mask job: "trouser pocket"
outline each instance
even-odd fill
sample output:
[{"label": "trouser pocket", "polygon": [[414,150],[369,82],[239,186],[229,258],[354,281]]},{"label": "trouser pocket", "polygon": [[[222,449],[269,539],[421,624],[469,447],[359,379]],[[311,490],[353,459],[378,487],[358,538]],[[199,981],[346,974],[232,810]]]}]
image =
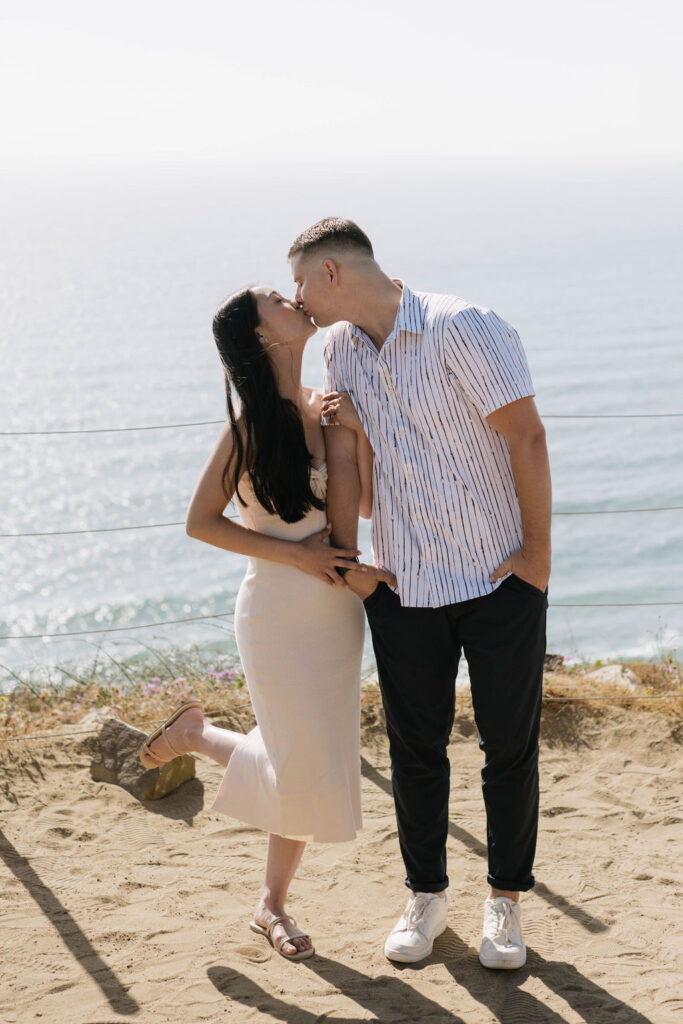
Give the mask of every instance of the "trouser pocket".
[{"label": "trouser pocket", "polygon": [[508,581],[512,581],[521,588],[542,597],[547,596],[547,589],[544,591],[513,573],[508,577]]},{"label": "trouser pocket", "polygon": [[383,581],[380,581],[374,591],[363,600],[363,604],[366,609],[371,608],[374,604],[381,592],[381,588],[385,585]]}]

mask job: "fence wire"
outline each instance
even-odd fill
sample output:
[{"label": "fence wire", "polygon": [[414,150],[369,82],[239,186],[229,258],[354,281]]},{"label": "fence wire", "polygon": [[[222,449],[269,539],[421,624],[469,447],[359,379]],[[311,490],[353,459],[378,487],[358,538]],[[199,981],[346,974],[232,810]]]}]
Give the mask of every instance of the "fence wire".
[{"label": "fence wire", "polygon": [[[85,434],[188,428],[209,425],[216,426],[225,424],[224,420],[195,421],[167,424],[137,425],[120,427],[84,428],[49,430],[5,431],[0,431],[0,436],[39,436]],[[594,414],[542,414],[540,419],[636,419],[659,418],[683,418],[683,413],[668,413]]]},{"label": "fence wire", "polygon": [[[224,424],[225,420],[189,421],[188,422],[117,427],[27,431],[1,431],[0,436],[38,436],[88,434],[185,428]],[[44,634],[12,635],[0,636],[0,641],[44,639],[56,639],[72,636],[128,631],[226,617],[233,613],[227,612],[142,624]],[[138,524],[108,527],[53,531],[42,531],[0,534],[3,539],[34,537],[63,536],[115,532],[184,526],[184,520],[165,523]],[[683,413],[609,413],[591,414],[546,414],[542,419],[636,419],[683,418]],[[552,516],[603,515],[682,511],[683,506],[676,505],[647,508],[578,510],[574,511],[562,510],[553,511]],[[563,602],[552,602],[548,607],[567,608],[667,607],[682,606],[683,601],[655,601],[651,602],[569,603]],[[236,512],[224,517],[230,519],[240,518]]]},{"label": "fence wire", "polygon": [[[136,524],[99,528],[88,528],[53,531],[47,531],[0,533],[0,538],[14,538],[52,536],[61,536],[96,533],[102,533],[172,527],[185,526],[185,520],[164,523]],[[568,511],[558,510],[552,512],[553,517],[558,516],[600,515],[609,514],[642,513],[679,511],[683,510],[683,506],[667,506],[661,507],[626,509],[605,509]],[[234,519],[240,518],[237,513],[231,513],[223,518]]]}]

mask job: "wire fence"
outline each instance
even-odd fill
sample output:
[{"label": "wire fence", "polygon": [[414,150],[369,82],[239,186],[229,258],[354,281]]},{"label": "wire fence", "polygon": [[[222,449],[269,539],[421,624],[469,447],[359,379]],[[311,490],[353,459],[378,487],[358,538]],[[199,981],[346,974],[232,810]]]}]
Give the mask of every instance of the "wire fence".
[{"label": "wire fence", "polygon": [[[44,634],[5,635],[0,636],[0,640],[57,639],[73,636],[77,636],[153,628],[160,626],[172,625],[233,616],[233,612],[224,612],[156,622],[114,627],[110,627]],[[683,606],[683,601],[658,601],[654,602],[587,603],[571,603],[555,602],[549,603],[549,607],[562,608],[602,608],[625,607],[658,607]]]},{"label": "wire fence", "polygon": [[[121,632],[228,617],[232,612],[226,612],[139,624],[51,633],[0,636],[0,641],[51,639],[115,632]],[[174,423],[97,428],[85,428],[61,430],[1,431],[0,436],[36,436],[92,434],[137,431],[175,429],[224,424],[225,420],[209,420]],[[65,530],[6,533],[0,534],[0,539],[15,539],[33,537],[49,537],[118,532],[186,526],[184,520],[164,523],[137,524],[105,527],[93,527]],[[582,420],[587,419],[644,419],[683,418],[683,413],[633,413],[547,414],[542,419]],[[682,511],[683,505],[673,505],[643,508],[572,510],[553,510],[552,516],[577,516],[656,513]],[[548,605],[555,608],[673,607],[683,605],[683,601],[648,601],[642,602],[553,602]],[[224,518],[233,519],[239,518],[237,513],[231,513]]]},{"label": "wire fence", "polygon": [[[50,531],[41,531],[18,533],[0,533],[0,539],[7,539],[27,537],[58,536],[64,536],[81,534],[102,533],[184,526],[186,521],[172,521],[174,522],[143,524],[134,524],[109,527],[92,527],[68,530]],[[672,506],[651,507],[632,509],[607,509],[566,511],[562,510],[552,511],[553,516],[599,515],[608,514],[641,513],[679,511],[683,510],[683,505],[676,505]],[[231,519],[239,518],[238,513],[232,513],[224,517]]]},{"label": "wire fence", "polygon": [[[86,428],[16,431],[0,431],[0,436],[39,436],[102,433],[122,432],[144,430],[158,430],[184,428],[212,425],[224,425],[225,420],[211,420],[207,421],[195,421],[167,424],[135,425],[120,427]],[[679,412],[671,413],[633,413],[629,414],[617,413],[563,414],[543,414],[541,419],[633,419],[668,418],[683,418],[683,413]]]}]

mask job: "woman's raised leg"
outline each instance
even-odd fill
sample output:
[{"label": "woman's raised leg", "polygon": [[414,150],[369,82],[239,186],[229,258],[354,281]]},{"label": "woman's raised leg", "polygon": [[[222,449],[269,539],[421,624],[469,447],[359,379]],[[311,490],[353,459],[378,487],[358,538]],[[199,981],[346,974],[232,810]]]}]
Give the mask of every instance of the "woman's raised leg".
[{"label": "woman's raised leg", "polygon": [[[225,768],[234,749],[244,738],[243,734],[215,726],[206,720],[200,708],[190,708],[165,730],[173,747],[178,754],[191,753],[204,754]],[[166,760],[170,755],[175,756],[166,742],[165,737],[161,734],[150,746],[151,752]]]}]

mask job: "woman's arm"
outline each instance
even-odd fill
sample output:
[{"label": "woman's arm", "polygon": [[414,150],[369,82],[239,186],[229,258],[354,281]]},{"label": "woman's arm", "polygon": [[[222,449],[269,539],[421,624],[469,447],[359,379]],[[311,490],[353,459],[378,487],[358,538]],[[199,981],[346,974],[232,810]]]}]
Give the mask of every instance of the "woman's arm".
[{"label": "woman's arm", "polygon": [[373,450],[361,424],[361,430],[356,432],[357,450],[357,457],[361,488],[359,507],[359,515],[365,519],[371,519],[373,500]]},{"label": "woman's arm", "polygon": [[348,393],[344,392],[331,392],[323,397],[322,414],[327,419],[331,419],[333,424],[353,430],[356,437],[356,459],[360,485],[359,514],[362,518],[370,519],[372,514],[373,494],[373,451],[359,416]]},{"label": "woman's arm", "polygon": [[[357,441],[353,431],[346,427],[324,426],[328,468],[328,515],[333,525],[333,539],[335,543],[357,544],[359,498],[361,489],[357,459]],[[368,598],[382,580],[394,589],[398,587],[395,575],[389,571],[378,566],[361,564],[350,569],[344,577],[349,587],[362,599]]]},{"label": "woman's arm", "polygon": [[232,426],[227,421],[212,452],[204,466],[190,502],[186,516],[186,533],[191,537],[220,548],[244,555],[291,565],[333,585],[345,585],[344,579],[336,572],[335,565],[349,565],[345,560],[360,554],[359,550],[336,549],[325,542],[331,530],[329,526],[302,541],[294,542],[266,535],[245,527],[222,514],[234,495],[235,487],[231,484],[226,495],[222,485],[223,469],[229,464],[228,481],[232,479],[236,462],[237,449]]}]

